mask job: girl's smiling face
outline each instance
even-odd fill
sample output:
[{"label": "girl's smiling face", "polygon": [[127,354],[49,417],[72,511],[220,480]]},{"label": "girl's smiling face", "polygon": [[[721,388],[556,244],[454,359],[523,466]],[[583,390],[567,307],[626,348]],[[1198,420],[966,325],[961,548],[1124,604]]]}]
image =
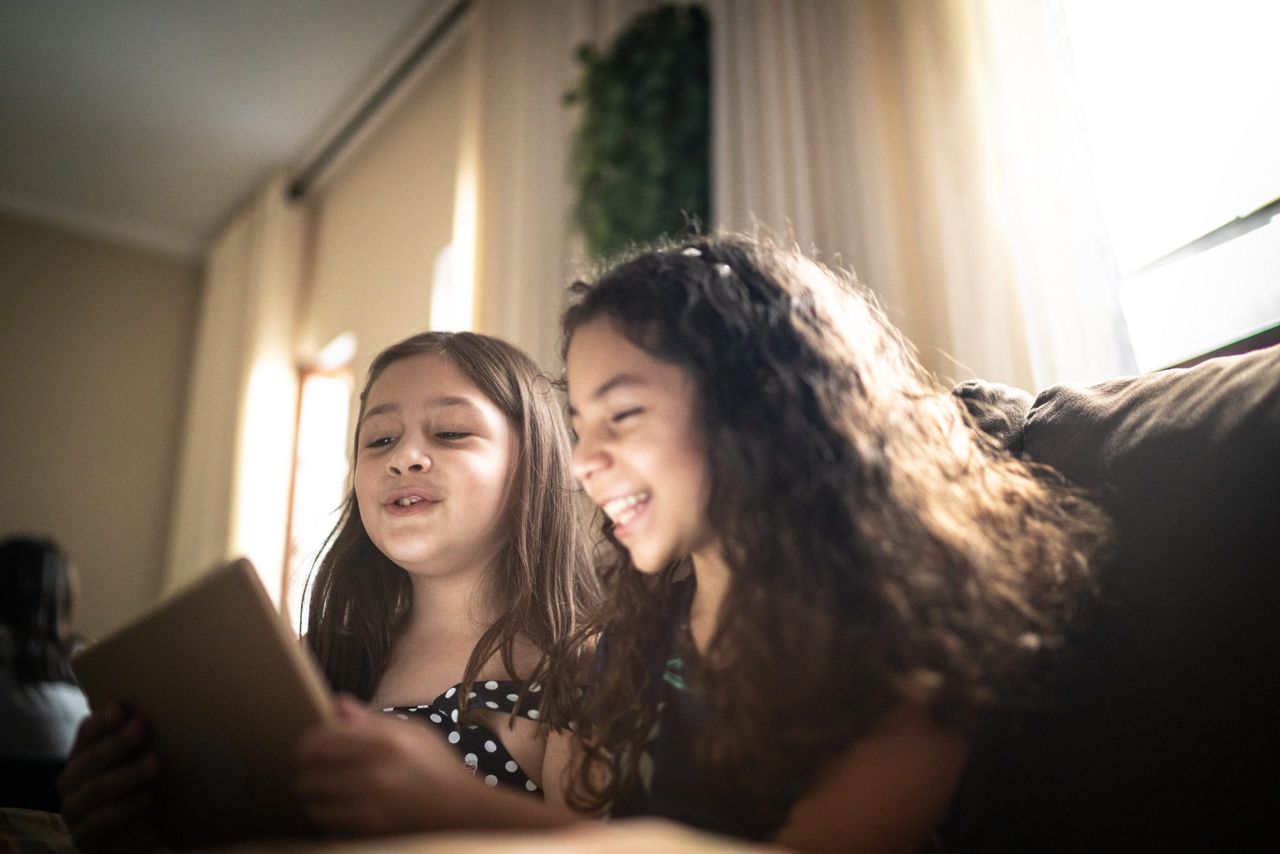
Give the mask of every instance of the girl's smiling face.
[{"label": "girl's smiling face", "polygon": [[627,549],[636,568],[648,573],[658,572],[674,560],[715,549],[716,541],[707,519],[710,479],[703,433],[696,416],[697,392],[692,378],[680,367],[653,357],[627,339],[607,316],[585,322],[573,333],[566,360],[571,416],[578,440],[573,457],[573,471],[590,498],[614,523],[614,535]]},{"label": "girl's smiling face", "polygon": [[504,414],[445,355],[429,354],[404,358],[387,366],[370,387],[358,432],[354,487],[361,519],[372,542],[396,564],[414,574],[435,575],[487,568],[505,540],[505,513],[512,459],[516,456],[515,434]]}]

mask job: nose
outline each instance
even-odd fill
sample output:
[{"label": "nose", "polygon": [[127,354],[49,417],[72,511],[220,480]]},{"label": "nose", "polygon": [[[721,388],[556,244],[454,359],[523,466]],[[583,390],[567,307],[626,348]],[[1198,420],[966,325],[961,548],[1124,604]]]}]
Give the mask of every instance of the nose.
[{"label": "nose", "polygon": [[432,461],[425,448],[420,443],[402,440],[396,447],[395,451],[388,459],[387,463],[389,473],[398,476],[407,473],[422,473],[429,470],[432,465]]},{"label": "nose", "polygon": [[609,465],[610,459],[606,451],[587,436],[580,434],[571,457],[571,471],[575,478],[585,486],[591,477]]}]

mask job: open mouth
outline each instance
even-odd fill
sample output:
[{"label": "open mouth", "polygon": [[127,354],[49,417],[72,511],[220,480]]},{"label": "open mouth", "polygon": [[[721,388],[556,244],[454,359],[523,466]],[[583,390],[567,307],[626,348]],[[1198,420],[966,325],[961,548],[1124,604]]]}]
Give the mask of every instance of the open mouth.
[{"label": "open mouth", "polygon": [[439,503],[438,499],[415,493],[409,493],[389,500],[383,505],[391,514],[401,515],[422,512]]},{"label": "open mouth", "polygon": [[642,491],[612,499],[604,503],[601,508],[614,524],[614,531],[617,535],[639,516],[647,508],[652,496],[650,491]]}]

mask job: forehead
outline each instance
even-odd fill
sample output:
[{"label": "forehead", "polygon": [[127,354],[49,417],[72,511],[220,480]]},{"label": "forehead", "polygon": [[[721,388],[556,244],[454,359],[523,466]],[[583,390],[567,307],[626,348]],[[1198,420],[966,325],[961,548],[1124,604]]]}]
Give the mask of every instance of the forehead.
[{"label": "forehead", "polygon": [[566,356],[566,375],[571,406],[576,410],[613,389],[643,386],[657,390],[688,394],[692,392],[692,381],[680,366],[659,359],[633,343],[611,318],[600,317],[585,323],[573,333]]},{"label": "forehead", "polygon": [[370,387],[366,403],[367,411],[385,404],[394,404],[402,407],[452,399],[463,400],[486,413],[499,414],[497,408],[451,359],[443,354],[421,354],[400,359],[385,368]]}]

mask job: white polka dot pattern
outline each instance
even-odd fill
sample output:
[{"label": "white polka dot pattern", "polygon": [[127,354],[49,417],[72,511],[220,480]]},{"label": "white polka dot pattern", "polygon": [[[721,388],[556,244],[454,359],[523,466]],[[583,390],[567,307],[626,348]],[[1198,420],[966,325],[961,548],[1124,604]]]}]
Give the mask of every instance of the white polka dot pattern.
[{"label": "white polka dot pattern", "polygon": [[[461,685],[454,685],[430,703],[384,709],[400,718],[414,718],[439,730],[459,753],[464,766],[473,773],[482,775],[487,786],[505,785],[542,796],[538,785],[526,775],[495,733],[483,725],[467,724],[461,720],[459,702],[462,698]],[[470,708],[483,711],[513,713],[520,698],[520,683],[512,680],[488,680],[482,683],[477,682],[467,694]],[[532,683],[517,715],[536,721],[540,718],[538,695],[542,685]]]}]

